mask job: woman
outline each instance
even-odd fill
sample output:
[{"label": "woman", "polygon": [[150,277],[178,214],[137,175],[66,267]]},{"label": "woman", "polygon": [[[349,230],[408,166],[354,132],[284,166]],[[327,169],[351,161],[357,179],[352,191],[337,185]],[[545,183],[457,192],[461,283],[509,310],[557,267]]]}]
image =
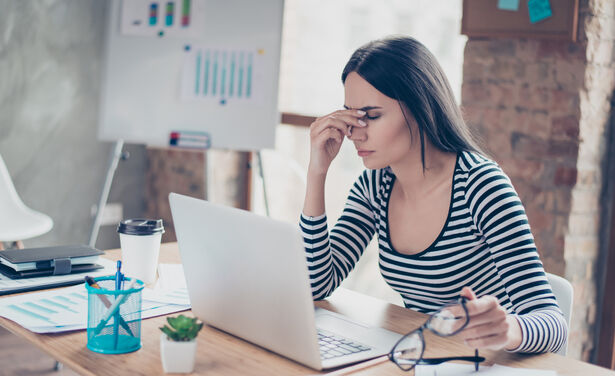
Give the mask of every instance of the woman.
[{"label": "woman", "polygon": [[[469,325],[459,334],[468,346],[522,352],[555,352],[564,344],[567,334],[567,325],[552,292],[537,252],[524,209],[508,178],[496,163],[486,158],[473,140],[456,104],[447,80],[435,58],[422,44],[412,38],[399,36],[371,42],[355,51],[341,74],[345,90],[345,108],[317,119],[310,127],[311,149],[304,208],[301,218],[314,299],[323,299],[332,293],[353,268],[374,234],[378,234],[380,271],[386,282],[401,295],[406,307],[425,313],[433,312],[446,302],[461,296],[468,298]],[[324,188],[328,167],[339,151],[344,136],[352,141],[366,168],[352,187],[343,212],[330,234],[327,229],[324,201]]]}]

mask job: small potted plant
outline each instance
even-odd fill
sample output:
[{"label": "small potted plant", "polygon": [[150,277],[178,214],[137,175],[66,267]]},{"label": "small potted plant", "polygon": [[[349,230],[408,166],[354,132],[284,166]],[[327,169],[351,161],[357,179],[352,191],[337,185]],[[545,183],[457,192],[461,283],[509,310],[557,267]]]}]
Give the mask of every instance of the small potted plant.
[{"label": "small potted plant", "polygon": [[193,372],[196,353],[196,338],[203,325],[197,318],[191,318],[180,314],[178,317],[168,317],[167,321],[169,325],[165,325],[159,328],[162,332],[160,341],[161,357],[163,368],[166,373],[188,373]]}]

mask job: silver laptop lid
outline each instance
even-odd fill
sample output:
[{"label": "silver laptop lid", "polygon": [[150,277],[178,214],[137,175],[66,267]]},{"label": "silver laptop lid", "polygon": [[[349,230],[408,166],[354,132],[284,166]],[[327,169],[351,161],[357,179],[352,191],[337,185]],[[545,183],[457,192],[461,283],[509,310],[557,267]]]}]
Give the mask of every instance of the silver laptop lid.
[{"label": "silver laptop lid", "polygon": [[206,201],[171,193],[169,199],[193,314],[208,324],[313,368],[320,369],[321,365],[314,318],[314,309],[301,233],[296,225],[275,220],[242,210],[214,204]]}]

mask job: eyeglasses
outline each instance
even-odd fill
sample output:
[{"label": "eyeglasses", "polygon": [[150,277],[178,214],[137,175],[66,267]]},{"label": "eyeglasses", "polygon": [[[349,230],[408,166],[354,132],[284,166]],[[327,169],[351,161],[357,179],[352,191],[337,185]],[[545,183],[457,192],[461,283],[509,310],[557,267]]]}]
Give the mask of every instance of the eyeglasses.
[{"label": "eyeglasses", "polygon": [[449,337],[458,333],[468,325],[469,321],[469,316],[466,304],[467,299],[462,297],[457,300],[451,301],[430,316],[426,322],[420,327],[408,333],[399,340],[393,347],[388,355],[389,359],[393,362],[403,371],[411,371],[417,364],[432,365],[439,364],[448,361],[456,360],[474,362],[476,371],[478,368],[478,364],[484,361],[485,357],[480,357],[477,350],[475,350],[475,356],[454,357],[440,358],[423,358],[425,345],[423,330],[428,329],[437,335],[444,337]]}]

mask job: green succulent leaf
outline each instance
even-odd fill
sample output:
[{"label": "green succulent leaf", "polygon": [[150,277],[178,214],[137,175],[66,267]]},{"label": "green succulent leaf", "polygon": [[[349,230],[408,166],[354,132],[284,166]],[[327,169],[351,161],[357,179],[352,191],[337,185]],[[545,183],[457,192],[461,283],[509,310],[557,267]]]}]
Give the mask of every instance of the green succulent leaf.
[{"label": "green succulent leaf", "polygon": [[198,318],[192,318],[182,315],[175,317],[167,317],[167,321],[170,326],[165,325],[159,329],[167,335],[169,339],[180,342],[193,340],[198,334],[198,332],[203,328],[203,323],[199,322]]}]

